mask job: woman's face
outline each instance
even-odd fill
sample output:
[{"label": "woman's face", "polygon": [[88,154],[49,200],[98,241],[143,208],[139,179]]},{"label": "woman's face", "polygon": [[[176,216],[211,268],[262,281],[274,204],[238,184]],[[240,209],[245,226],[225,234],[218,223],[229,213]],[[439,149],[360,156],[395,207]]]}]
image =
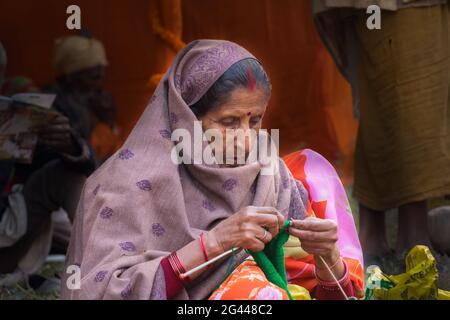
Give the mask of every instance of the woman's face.
[{"label": "woman's face", "polygon": [[[220,105],[212,109],[199,119],[202,123],[203,131],[214,129],[221,131],[223,139],[223,155],[226,155],[229,148],[234,148],[234,155],[233,164],[229,163],[222,165],[225,167],[235,167],[239,165],[236,156],[239,148],[245,153],[246,160],[255,142],[255,137],[250,136],[250,130],[252,129],[258,132],[261,127],[262,120],[268,103],[268,95],[261,89],[256,87],[252,90],[245,88],[239,88],[234,90],[227,102]],[[246,134],[244,140],[239,139],[235,136],[228,140],[228,145],[226,139],[226,135],[227,129],[242,129]]]}]

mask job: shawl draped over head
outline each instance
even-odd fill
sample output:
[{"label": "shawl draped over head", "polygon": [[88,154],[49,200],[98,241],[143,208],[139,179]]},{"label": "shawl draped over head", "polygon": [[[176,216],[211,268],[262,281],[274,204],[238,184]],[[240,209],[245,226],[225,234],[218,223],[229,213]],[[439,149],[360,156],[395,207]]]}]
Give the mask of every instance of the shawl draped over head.
[{"label": "shawl draped over head", "polygon": [[[218,78],[236,62],[253,57],[247,50],[232,42],[212,40],[198,40],[187,45],[177,56],[172,66],[161,81],[142,116],[121,149],[101,166],[86,182],[80,201],[68,253],[67,266],[78,265],[81,271],[81,281],[79,290],[69,290],[64,279],[62,285],[62,298],[87,299],[166,299],[164,275],[160,262],[164,257],[197,239],[202,232],[210,230],[217,224],[247,206],[266,206],[275,207],[287,218],[301,219],[305,217],[306,190],[301,183],[295,180],[282,161],[277,157],[278,168],[275,175],[261,175],[262,164],[258,161],[235,168],[220,168],[216,165],[196,164],[175,164],[171,159],[171,150],[174,145],[170,137],[173,130],[183,128],[193,134],[193,122],[197,120],[189,107],[201,98]],[[181,291],[176,298],[181,299],[206,299],[225,277],[231,257],[220,265],[207,271]],[[232,268],[241,262],[249,255],[241,250],[234,258]]]}]

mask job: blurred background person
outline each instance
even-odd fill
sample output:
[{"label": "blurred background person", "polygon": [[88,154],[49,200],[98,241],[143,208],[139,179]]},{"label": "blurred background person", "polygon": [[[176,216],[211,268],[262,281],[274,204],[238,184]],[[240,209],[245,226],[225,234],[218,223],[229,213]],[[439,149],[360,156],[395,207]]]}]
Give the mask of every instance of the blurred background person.
[{"label": "blurred background person", "polygon": [[54,65],[58,76],[55,83],[44,88],[45,92],[57,94],[54,107],[68,118],[72,127],[87,141],[93,144],[98,162],[102,162],[114,152],[117,142],[117,130],[115,122],[116,108],[112,95],[103,89],[105,70],[108,63],[103,43],[92,37],[88,32],[84,32],[80,35],[75,35],[61,38],[56,40],[54,58]]},{"label": "blurred background person", "polygon": [[[94,156],[86,141],[77,134],[70,125],[69,119],[56,111],[54,116],[48,125],[34,129],[38,136],[38,143],[35,150],[32,162],[28,164],[20,163],[10,160],[0,160],[0,275],[13,273],[17,275],[31,274],[39,270],[50,251],[55,224],[52,223],[52,214],[62,208],[72,221],[82,187],[86,178],[95,168]],[[32,80],[24,77],[13,77],[11,81],[2,82],[8,85],[4,91],[10,95],[20,93],[35,92],[37,89]],[[0,42],[0,79],[5,79],[4,72],[6,68],[6,53]],[[7,277],[0,280],[0,284],[7,280],[12,278]],[[63,247],[64,253],[67,242]]]},{"label": "blurred background person", "polygon": [[[444,0],[392,1],[346,1],[325,0],[314,1],[317,27],[323,39],[339,68],[352,85],[355,115],[360,119],[356,146],[354,196],[359,201],[360,223],[360,237],[364,252],[366,265],[373,264],[382,265],[389,272],[401,273],[404,254],[417,244],[430,245],[430,233],[427,227],[427,201],[432,198],[445,196],[450,193],[450,132],[448,128],[450,121],[449,98],[450,74],[450,20],[448,3]],[[385,211],[398,208],[398,233],[395,252],[390,250],[386,238]],[[369,4],[378,4],[381,9],[381,29],[370,30],[366,24],[369,17],[366,10]],[[396,260],[397,270],[389,270],[389,260]]]},{"label": "blurred background person", "polygon": [[14,78],[8,79],[5,80],[2,91],[2,95],[8,96],[12,96],[17,93],[30,93],[35,92],[35,93],[39,92],[39,88],[35,84],[32,79],[29,78],[24,76],[15,76]]}]

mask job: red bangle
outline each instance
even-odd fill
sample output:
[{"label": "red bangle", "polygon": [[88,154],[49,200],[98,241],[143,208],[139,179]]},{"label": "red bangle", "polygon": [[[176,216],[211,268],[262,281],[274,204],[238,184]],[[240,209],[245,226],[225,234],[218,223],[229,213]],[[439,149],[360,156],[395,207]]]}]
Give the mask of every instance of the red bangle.
[{"label": "red bangle", "polygon": [[205,262],[210,260],[209,259],[207,255],[203,240],[203,236],[204,234],[202,233],[199,238],[199,240],[203,254],[205,260]]},{"label": "red bangle", "polygon": [[186,272],[185,268],[184,268],[179,259],[175,251],[168,257],[168,260],[171,266],[178,278],[182,281],[186,280],[185,279],[181,277],[181,274]]},{"label": "red bangle", "polygon": [[170,263],[169,258],[169,256],[168,256],[163,259],[162,258],[161,264],[164,274],[165,281],[166,287],[166,291],[167,299],[170,299],[169,300],[173,298],[184,288],[184,284],[176,274]]}]

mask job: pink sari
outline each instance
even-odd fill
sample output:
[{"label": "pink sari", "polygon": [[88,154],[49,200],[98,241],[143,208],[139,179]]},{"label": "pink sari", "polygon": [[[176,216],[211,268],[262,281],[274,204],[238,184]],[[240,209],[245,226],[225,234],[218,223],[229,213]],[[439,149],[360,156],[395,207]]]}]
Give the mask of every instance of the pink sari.
[{"label": "pink sari", "polygon": [[[349,268],[350,278],[354,286],[357,296],[362,297],[364,289],[364,279],[363,258],[362,251],[351,210],[345,190],[334,168],[323,156],[309,149],[305,149],[288,155],[283,158],[295,179],[300,180],[308,192],[308,197],[307,216],[315,215],[318,218],[329,219],[336,221],[339,229],[339,236],[338,245],[341,255]],[[300,257],[286,257],[286,266],[289,283],[300,285],[311,291],[318,284],[314,274],[314,261],[312,255],[307,255]]]}]

